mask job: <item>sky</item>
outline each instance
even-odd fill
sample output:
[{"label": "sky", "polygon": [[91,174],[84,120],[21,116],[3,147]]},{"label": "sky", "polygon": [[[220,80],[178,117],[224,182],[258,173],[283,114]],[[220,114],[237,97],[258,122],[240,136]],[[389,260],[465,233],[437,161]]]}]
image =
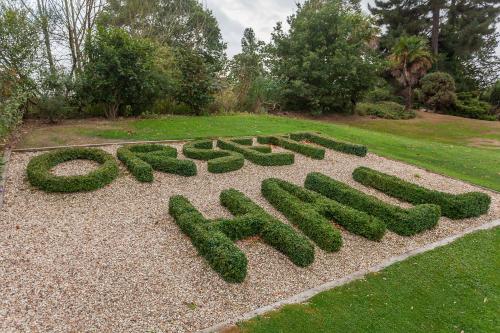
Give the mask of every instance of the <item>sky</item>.
[{"label": "sky", "polygon": [[[288,16],[295,12],[297,0],[200,0],[210,9],[211,9],[218,20],[224,39],[228,44],[227,53],[230,58],[241,51],[240,45],[243,32],[246,27],[252,27],[256,34],[257,38],[266,42],[270,41],[271,32],[278,21],[285,23]],[[367,12],[367,4],[373,0],[362,0],[363,7]],[[500,45],[497,49],[497,54],[500,54]]]}]

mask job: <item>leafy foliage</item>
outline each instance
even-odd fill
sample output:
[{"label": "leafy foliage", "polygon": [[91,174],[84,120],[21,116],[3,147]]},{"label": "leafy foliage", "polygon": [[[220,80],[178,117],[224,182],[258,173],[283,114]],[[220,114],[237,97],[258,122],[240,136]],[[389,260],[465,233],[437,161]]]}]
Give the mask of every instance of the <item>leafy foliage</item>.
[{"label": "leafy foliage", "polygon": [[423,77],[420,83],[421,85],[421,90],[423,94],[424,104],[434,110],[446,110],[456,104],[455,83],[454,79],[450,74],[442,72],[433,72]]},{"label": "leafy foliage", "polygon": [[357,114],[362,115],[369,115],[381,118],[388,119],[408,119],[415,118],[416,114],[414,110],[405,111],[403,106],[395,102],[387,101],[380,102],[372,103],[366,102],[358,103],[355,110]]},{"label": "leafy foliage", "polygon": [[287,19],[291,29],[287,34],[283,30],[281,24],[277,25],[273,34],[273,44],[270,48],[272,74],[283,82],[283,97],[288,108],[299,110],[311,110],[315,112],[348,111],[352,109],[363,93],[373,87],[378,73],[381,69],[383,64],[374,50],[370,47],[370,43],[375,36],[376,32],[369,19],[359,11],[339,0],[325,1],[312,0],[299,7],[297,13]]},{"label": "leafy foliage", "polygon": [[487,120],[496,120],[497,118],[492,112],[492,106],[487,102],[480,100],[478,95],[470,92],[463,92],[457,94],[457,100],[455,106],[451,109],[449,113],[455,115],[469,118]]}]

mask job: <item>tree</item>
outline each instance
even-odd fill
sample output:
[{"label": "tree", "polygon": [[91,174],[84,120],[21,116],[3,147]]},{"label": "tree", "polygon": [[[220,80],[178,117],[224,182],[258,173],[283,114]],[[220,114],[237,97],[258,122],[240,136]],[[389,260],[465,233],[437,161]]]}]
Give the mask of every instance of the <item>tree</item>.
[{"label": "tree", "polygon": [[80,94],[88,103],[101,103],[107,106],[106,116],[113,119],[118,115],[120,107],[129,105],[133,107],[148,105],[154,100],[157,84],[154,79],[154,46],[148,41],[140,38],[132,37],[126,32],[117,28],[110,28],[98,27],[97,31],[92,35],[85,46],[85,52],[88,62],[83,71]]},{"label": "tree", "polygon": [[183,48],[178,48],[176,58],[177,66],[179,73],[177,90],[176,95],[176,100],[187,105],[196,115],[200,115],[209,103],[213,101],[213,94],[215,91],[215,80],[212,73],[209,69],[204,61],[203,56],[195,52],[195,51]]},{"label": "tree", "polygon": [[212,66],[214,71],[220,71],[224,65],[226,44],[222,41],[222,36],[216,19],[211,11],[205,8],[196,0],[108,0],[107,10],[102,18],[103,22],[123,28],[136,36],[145,37],[155,41],[162,45],[173,47],[181,47],[188,48],[203,56],[206,62]]},{"label": "tree", "polygon": [[406,110],[412,110],[412,100],[413,88],[426,73],[432,67],[433,58],[428,48],[426,40],[417,36],[402,36],[395,45],[389,57],[392,66],[391,69],[391,73],[407,92],[406,97]]},{"label": "tree", "polygon": [[258,41],[252,28],[246,28],[241,41],[242,52],[234,56],[230,63],[230,77],[235,85],[235,90],[239,106],[247,109],[255,107],[252,105],[244,105],[248,103],[248,98],[250,90],[257,78],[264,75],[263,54],[264,42]]},{"label": "tree", "polygon": [[442,111],[450,108],[456,104],[457,97],[455,93],[455,82],[452,76],[447,73],[441,72],[435,72],[425,75],[420,81],[424,104],[434,110],[438,110]]},{"label": "tree", "polygon": [[299,109],[307,109],[317,112],[342,111],[352,110],[362,94],[373,86],[383,63],[371,46],[377,31],[368,18],[362,14],[355,4],[346,1],[334,0],[311,0],[298,7],[297,13],[288,18],[290,29],[288,33],[283,32],[281,24],[278,24],[272,36],[273,44],[270,49],[272,55],[271,66],[273,76],[284,82],[283,94],[288,108]]}]

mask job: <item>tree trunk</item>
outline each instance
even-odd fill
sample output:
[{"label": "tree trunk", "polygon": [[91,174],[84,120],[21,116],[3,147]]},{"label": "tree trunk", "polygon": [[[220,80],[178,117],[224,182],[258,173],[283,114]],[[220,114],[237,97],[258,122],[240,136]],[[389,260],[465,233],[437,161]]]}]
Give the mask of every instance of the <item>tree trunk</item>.
[{"label": "tree trunk", "polygon": [[434,55],[438,55],[439,30],[440,18],[440,8],[439,1],[432,1],[432,29],[431,38],[432,50]]},{"label": "tree trunk", "polygon": [[48,14],[47,10],[46,3],[41,1],[42,0],[37,0],[38,13],[42,32],[48,60],[50,71],[52,75],[55,75],[56,71],[52,51],[51,49],[50,36],[48,18]]},{"label": "tree trunk", "polygon": [[408,95],[405,108],[407,112],[412,110],[413,98],[412,85],[408,86]]},{"label": "tree trunk", "polygon": [[106,116],[108,119],[115,120],[117,116],[119,107],[119,103],[113,103],[109,105],[108,106]]}]

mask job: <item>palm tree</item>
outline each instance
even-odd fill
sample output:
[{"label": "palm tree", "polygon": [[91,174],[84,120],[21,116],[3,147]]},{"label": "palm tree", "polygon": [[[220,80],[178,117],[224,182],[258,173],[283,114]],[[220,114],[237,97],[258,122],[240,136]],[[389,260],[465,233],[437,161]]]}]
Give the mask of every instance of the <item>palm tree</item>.
[{"label": "palm tree", "polygon": [[408,90],[406,98],[406,109],[411,111],[412,103],[413,87],[418,83],[419,79],[423,77],[432,66],[433,57],[428,47],[427,42],[424,38],[417,36],[402,36],[395,45],[389,58],[392,64],[391,69],[391,73],[402,86],[403,88]]}]

